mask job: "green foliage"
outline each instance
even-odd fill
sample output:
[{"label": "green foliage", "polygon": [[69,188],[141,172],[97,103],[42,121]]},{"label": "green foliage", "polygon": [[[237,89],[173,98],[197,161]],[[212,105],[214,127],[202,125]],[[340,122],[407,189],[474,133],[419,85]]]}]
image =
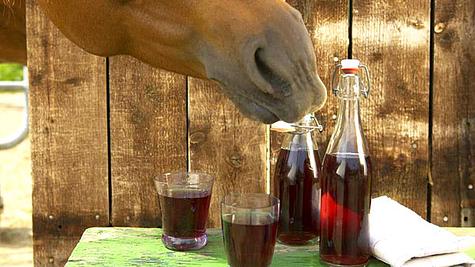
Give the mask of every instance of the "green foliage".
[{"label": "green foliage", "polygon": [[19,81],[23,80],[23,66],[18,64],[0,64],[0,81]]}]

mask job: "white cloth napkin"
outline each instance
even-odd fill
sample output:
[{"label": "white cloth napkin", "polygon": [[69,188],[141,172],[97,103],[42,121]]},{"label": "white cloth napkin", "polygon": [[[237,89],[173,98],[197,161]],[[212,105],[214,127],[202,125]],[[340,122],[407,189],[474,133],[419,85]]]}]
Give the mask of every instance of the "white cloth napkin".
[{"label": "white cloth napkin", "polygon": [[369,242],[372,254],[377,258],[393,266],[407,266],[414,267],[419,266],[430,267],[449,266],[475,263],[467,254],[459,252],[469,247],[475,245],[475,237],[458,237],[444,229],[430,223],[421,218],[419,215],[395,201],[385,196],[372,199],[369,220]]}]

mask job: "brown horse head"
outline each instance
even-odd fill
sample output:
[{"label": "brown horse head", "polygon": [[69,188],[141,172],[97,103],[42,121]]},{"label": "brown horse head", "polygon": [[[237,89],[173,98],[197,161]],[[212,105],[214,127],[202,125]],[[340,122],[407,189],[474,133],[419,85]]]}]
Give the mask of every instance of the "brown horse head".
[{"label": "brown horse head", "polygon": [[263,122],[270,123],[277,120],[294,121],[323,105],[326,98],[326,90],[316,73],[315,58],[313,47],[303,22],[300,13],[281,0],[125,0],[73,0],[69,1],[55,0],[39,0],[40,5],[47,15],[66,36],[81,47],[94,54],[106,56],[121,54],[129,54],[153,66],[198,77],[204,77],[217,81],[225,93],[244,114]]},{"label": "brown horse head", "polygon": [[24,0],[20,1],[10,0],[0,0],[0,63],[5,62],[9,62],[18,63],[26,65],[26,56],[25,9]]}]

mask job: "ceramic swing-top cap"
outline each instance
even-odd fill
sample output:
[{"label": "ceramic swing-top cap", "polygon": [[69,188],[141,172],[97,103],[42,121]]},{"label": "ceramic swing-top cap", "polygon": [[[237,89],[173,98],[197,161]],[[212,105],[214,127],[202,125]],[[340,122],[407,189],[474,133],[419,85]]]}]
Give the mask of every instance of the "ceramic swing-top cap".
[{"label": "ceramic swing-top cap", "polygon": [[341,69],[344,73],[349,74],[353,74],[358,72],[359,71],[360,61],[355,59],[345,59],[341,61]]},{"label": "ceramic swing-top cap", "polygon": [[323,128],[312,114],[307,114],[299,121],[295,123],[288,123],[283,121],[279,121],[272,124],[271,126],[271,130],[274,131],[279,132],[288,133],[305,130],[306,131],[317,129],[322,132]]}]

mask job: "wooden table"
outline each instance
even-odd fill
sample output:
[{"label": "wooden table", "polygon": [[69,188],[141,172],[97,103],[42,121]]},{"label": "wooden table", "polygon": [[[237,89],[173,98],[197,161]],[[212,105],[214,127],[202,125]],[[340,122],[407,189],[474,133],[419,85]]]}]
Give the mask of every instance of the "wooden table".
[{"label": "wooden table", "polygon": [[[162,244],[160,238],[162,230],[155,228],[90,228],[85,231],[79,243],[74,250],[67,263],[67,267],[78,266],[179,266],[223,267],[227,265],[223,249],[222,238],[220,229],[208,229],[209,241],[207,246],[201,250],[189,252],[177,252],[166,249]],[[272,266],[279,267],[297,266],[301,267],[310,266],[324,266],[319,261],[317,245],[298,247],[291,247],[277,244],[275,250]],[[458,235],[470,235],[475,236],[475,228],[447,228]],[[372,258],[368,266],[388,266]],[[466,252],[475,259],[475,247]]]}]

